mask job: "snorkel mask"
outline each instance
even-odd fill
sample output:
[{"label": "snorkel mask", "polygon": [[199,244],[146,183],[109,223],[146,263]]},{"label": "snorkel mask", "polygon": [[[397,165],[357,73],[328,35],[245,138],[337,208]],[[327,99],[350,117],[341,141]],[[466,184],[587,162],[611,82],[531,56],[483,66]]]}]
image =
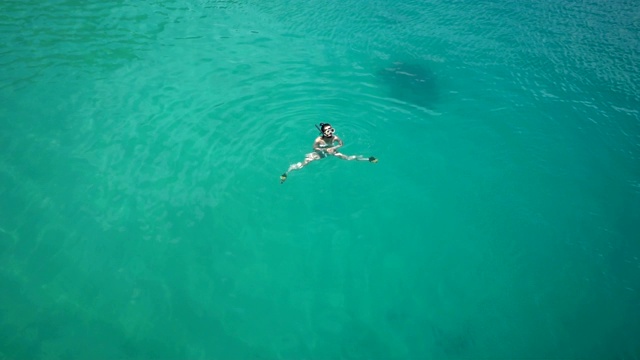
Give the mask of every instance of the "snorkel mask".
[{"label": "snorkel mask", "polygon": [[331,138],[335,132],[335,129],[332,128],[330,124],[326,123],[321,123],[318,127],[316,124],[316,126],[320,131],[322,136],[327,138]]}]

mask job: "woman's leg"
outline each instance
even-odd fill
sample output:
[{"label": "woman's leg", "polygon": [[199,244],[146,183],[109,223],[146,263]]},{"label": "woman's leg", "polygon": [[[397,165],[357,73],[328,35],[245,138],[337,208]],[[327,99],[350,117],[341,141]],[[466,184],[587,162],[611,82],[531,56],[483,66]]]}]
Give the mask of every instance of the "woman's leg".
[{"label": "woman's leg", "polygon": [[317,160],[321,158],[317,153],[310,153],[305,156],[305,159],[301,162],[296,163],[291,165],[287,171],[287,173],[294,170],[298,170],[305,166],[309,163],[313,161]]},{"label": "woman's leg", "polygon": [[302,168],[311,162],[322,158],[319,154],[314,152],[315,153],[310,153],[306,155],[304,160],[301,162],[296,163],[291,165],[290,166],[286,172],[281,175],[281,183],[283,183],[286,179],[288,175],[288,173],[294,170],[298,170]]},{"label": "woman's leg", "polygon": [[376,158],[370,157],[368,158],[361,155],[353,155],[349,156],[341,153],[334,153],[333,155],[342,159],[352,161],[350,160],[363,161],[367,161],[376,162],[370,159],[374,159]]}]

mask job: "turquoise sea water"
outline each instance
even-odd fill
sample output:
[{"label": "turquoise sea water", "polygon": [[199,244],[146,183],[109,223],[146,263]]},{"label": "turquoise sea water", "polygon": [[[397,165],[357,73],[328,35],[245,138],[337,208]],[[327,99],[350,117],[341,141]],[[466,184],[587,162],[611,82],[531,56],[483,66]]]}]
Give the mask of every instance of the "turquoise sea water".
[{"label": "turquoise sea water", "polygon": [[[470,359],[489,358],[640,359],[640,9],[635,0],[587,1],[308,1],[28,1],[5,0],[0,5],[0,359]],[[318,122],[331,122],[345,143],[343,153],[379,157],[379,164],[323,159],[291,174],[282,186],[278,176],[310,151]]]}]

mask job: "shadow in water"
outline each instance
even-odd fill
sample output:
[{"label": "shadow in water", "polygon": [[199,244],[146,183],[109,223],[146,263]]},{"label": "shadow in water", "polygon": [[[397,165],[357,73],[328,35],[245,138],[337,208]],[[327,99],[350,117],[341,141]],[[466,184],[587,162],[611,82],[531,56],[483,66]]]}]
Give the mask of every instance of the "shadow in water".
[{"label": "shadow in water", "polygon": [[389,96],[401,101],[429,109],[433,109],[438,99],[438,90],[436,76],[428,66],[416,63],[395,62],[380,70],[376,73],[383,83],[385,83],[389,90]]},{"label": "shadow in water", "polygon": [[438,352],[450,358],[469,358],[474,348],[474,340],[470,329],[466,327],[458,330],[460,331],[448,330],[443,330],[443,329],[432,325],[434,344]]}]

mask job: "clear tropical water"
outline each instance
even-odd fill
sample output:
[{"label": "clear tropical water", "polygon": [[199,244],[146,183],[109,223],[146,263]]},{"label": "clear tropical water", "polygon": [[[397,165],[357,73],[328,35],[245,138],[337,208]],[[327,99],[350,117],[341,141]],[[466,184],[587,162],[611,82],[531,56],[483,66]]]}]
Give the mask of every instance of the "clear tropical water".
[{"label": "clear tropical water", "polygon": [[[635,0],[589,1],[310,1],[28,1],[4,0],[0,10],[0,359],[360,359],[549,358],[640,359],[640,165],[640,9]],[[311,149],[318,122],[331,122],[345,142],[344,153],[379,157],[379,164],[325,159],[292,173],[282,186],[278,176]]]}]

